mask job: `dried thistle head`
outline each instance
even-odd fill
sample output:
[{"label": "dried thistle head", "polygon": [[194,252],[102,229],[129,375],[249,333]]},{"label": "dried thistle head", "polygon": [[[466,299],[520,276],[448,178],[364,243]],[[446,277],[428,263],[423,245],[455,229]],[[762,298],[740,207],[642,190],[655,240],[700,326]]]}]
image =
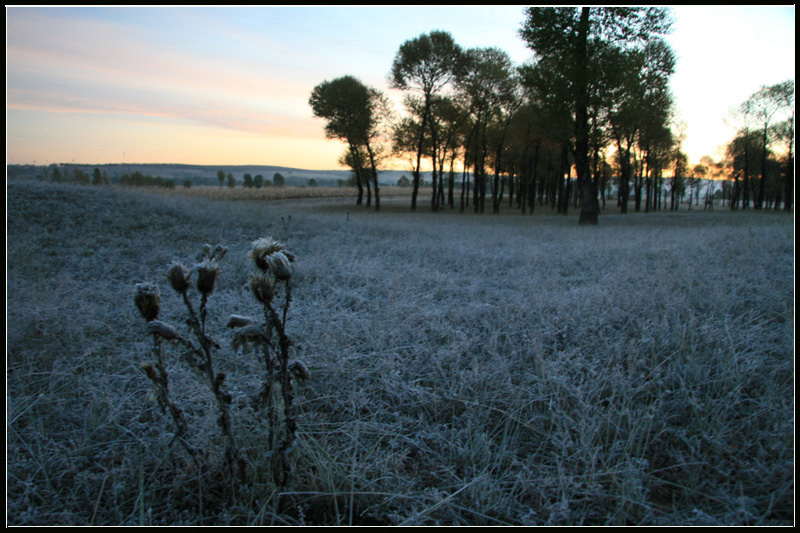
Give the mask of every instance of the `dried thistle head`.
[{"label": "dried thistle head", "polygon": [[254,323],[254,320],[251,318],[238,315],[230,315],[227,323],[227,327],[232,328],[238,328],[248,326]]},{"label": "dried thistle head", "polygon": [[181,263],[173,262],[168,270],[167,277],[173,289],[179,293],[185,294],[189,287],[189,279],[191,275],[191,271]]},{"label": "dried thistle head", "polygon": [[227,253],[227,248],[223,246],[218,244],[219,245],[216,245],[212,254],[211,258],[217,260],[221,260]]},{"label": "dried thistle head", "polygon": [[158,287],[152,283],[144,282],[136,285],[136,292],[134,298],[134,303],[147,322],[157,319],[160,308],[160,293]]},{"label": "dried thistle head", "polygon": [[219,268],[215,260],[210,259],[206,259],[194,267],[198,271],[197,288],[202,294],[207,295],[213,292],[215,283],[219,272]]},{"label": "dried thistle head", "polygon": [[262,273],[251,275],[250,282],[250,288],[257,300],[264,304],[270,304],[274,297],[275,283],[270,275]]},{"label": "dried thistle head", "polygon": [[148,333],[169,340],[177,339],[179,336],[178,332],[171,326],[159,320],[153,320],[148,322]]},{"label": "dried thistle head", "polygon": [[232,341],[232,346],[235,351],[237,351],[241,348],[246,350],[249,349],[249,343],[253,343],[255,345],[263,344],[264,343],[269,344],[269,340],[262,330],[258,325],[253,323],[237,330]]},{"label": "dried thistle head", "polygon": [[269,256],[284,249],[283,245],[270,237],[258,239],[252,243],[251,249],[248,255],[255,263],[257,268],[263,271],[267,271],[269,267],[267,260]]},{"label": "dried thistle head", "polygon": [[211,260],[220,260],[225,256],[227,252],[227,248],[221,245],[212,246],[211,244],[205,244],[201,253],[198,257],[198,261],[202,261],[206,259]]},{"label": "dried thistle head", "polygon": [[278,280],[285,281],[289,280],[292,275],[292,269],[290,260],[284,252],[279,251],[268,256],[267,260],[269,268]]}]

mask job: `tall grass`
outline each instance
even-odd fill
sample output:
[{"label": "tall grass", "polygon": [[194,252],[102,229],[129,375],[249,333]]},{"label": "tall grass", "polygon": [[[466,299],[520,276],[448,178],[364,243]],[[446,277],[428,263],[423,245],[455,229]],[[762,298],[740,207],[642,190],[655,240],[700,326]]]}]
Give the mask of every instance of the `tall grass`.
[{"label": "tall grass", "polygon": [[[603,216],[599,228],[577,227],[572,217],[481,216],[385,209],[381,214],[353,208],[352,201],[265,204],[146,194],[135,191],[14,182],[7,186],[8,285],[7,478],[8,524],[269,524],[542,525],[546,524],[783,525],[794,523],[793,219],[781,214],[723,212]],[[195,254],[199,242],[223,243],[229,250],[208,316],[219,319],[257,307],[247,289],[249,243],[266,233],[286,243],[295,254],[290,334],[314,378],[296,391],[297,441],[292,489],[282,491],[266,478],[240,491],[232,503],[221,494],[223,466],[198,471],[163,430],[170,418],[161,412],[139,367],[152,347],[130,298],[132,283],[162,280],[165,263]],[[218,361],[231,386],[240,448],[259,454],[268,421],[243,400],[260,390],[263,370],[252,356],[236,353]],[[199,406],[185,412],[209,453],[225,449],[210,399],[179,361],[165,362],[182,402]],[[162,291],[162,313],[181,304],[174,293]]]}]

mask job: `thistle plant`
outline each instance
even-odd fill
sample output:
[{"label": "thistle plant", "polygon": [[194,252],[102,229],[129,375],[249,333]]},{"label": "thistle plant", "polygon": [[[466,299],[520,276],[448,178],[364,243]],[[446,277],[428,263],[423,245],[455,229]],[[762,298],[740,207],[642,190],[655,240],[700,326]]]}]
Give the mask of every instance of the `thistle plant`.
[{"label": "thistle plant", "polygon": [[[181,411],[168,399],[167,376],[160,350],[162,339],[176,344],[182,349],[182,357],[201,377],[215,398],[218,412],[218,423],[227,441],[225,456],[230,471],[243,481],[246,475],[244,458],[237,444],[232,425],[230,410],[232,397],[225,389],[226,374],[214,370],[215,352],[221,347],[207,333],[208,300],[214,290],[219,270],[218,261],[224,257],[227,251],[224,247],[205,245],[196,265],[191,270],[182,264],[175,262],[168,269],[167,278],[173,290],[181,295],[188,314],[186,322],[190,329],[191,336],[184,335],[171,325],[158,320],[158,288],[151,284],[139,284],[134,302],[148,323],[148,333],[154,336],[154,353],[156,357],[156,366],[144,364],[143,369],[157,388],[157,397],[166,399],[162,406],[168,408],[178,429],[176,436],[182,437],[188,431]],[[200,296],[198,311],[190,298],[191,277],[196,272],[196,289]]]},{"label": "thistle plant", "polygon": [[136,285],[135,304],[147,322],[149,333],[153,335],[152,362],[143,363],[141,367],[146,376],[151,380],[155,387],[155,398],[163,412],[169,412],[176,427],[176,432],[173,441],[178,440],[191,455],[195,455],[197,451],[188,444],[184,437],[188,431],[188,427],[182,409],[169,398],[169,376],[164,363],[162,348],[162,338],[175,338],[177,334],[174,329],[157,319],[160,308],[160,293],[156,285],[149,283],[141,283]]},{"label": "thistle plant", "polygon": [[[296,257],[281,244],[269,237],[253,241],[249,256],[254,262],[257,271],[249,278],[249,289],[262,308],[263,321],[237,315],[230,315],[227,326],[235,329],[232,345],[234,350],[256,348],[264,367],[262,386],[255,403],[257,410],[265,410],[267,419],[266,456],[272,468],[273,481],[282,488],[290,484],[292,469],[288,456],[294,446],[297,428],[293,404],[295,383],[304,381],[310,377],[307,367],[299,361],[289,361],[292,342],[287,333],[287,322],[291,299],[292,264]],[[138,284],[134,302],[147,323],[147,332],[154,338],[153,361],[141,366],[156,388],[156,397],[162,410],[169,412],[176,426],[176,437],[193,456],[197,453],[185,440],[188,428],[183,412],[169,397],[169,381],[162,353],[162,342],[166,341],[177,345],[185,362],[200,376],[214,396],[218,411],[218,423],[227,442],[225,457],[229,470],[243,482],[246,477],[246,460],[236,441],[231,418],[232,395],[225,388],[226,373],[215,371],[215,354],[222,347],[207,334],[208,300],[213,292],[220,269],[218,263],[228,251],[223,247],[206,245],[195,266],[191,269],[178,262],[172,262],[166,276],[171,288],[181,296],[188,315],[189,334],[183,334],[171,325],[159,320],[160,296],[157,286],[147,283]],[[194,287],[200,296],[197,308],[190,295],[195,275]]]},{"label": "thistle plant", "polygon": [[[263,323],[247,317],[233,315],[229,318],[228,326],[236,329],[233,342],[234,349],[247,348],[251,345],[259,347],[265,373],[261,391],[256,401],[257,408],[266,410],[268,423],[267,443],[272,464],[274,481],[278,486],[285,487],[290,483],[292,470],[288,455],[294,446],[297,428],[293,405],[295,382],[303,381],[309,377],[308,368],[299,361],[290,362],[290,349],[293,344],[287,333],[287,318],[292,299],[291,295],[294,255],[282,244],[269,237],[253,241],[249,255],[257,269],[248,282],[254,298],[262,305]],[[282,404],[282,421],[278,413]]]}]

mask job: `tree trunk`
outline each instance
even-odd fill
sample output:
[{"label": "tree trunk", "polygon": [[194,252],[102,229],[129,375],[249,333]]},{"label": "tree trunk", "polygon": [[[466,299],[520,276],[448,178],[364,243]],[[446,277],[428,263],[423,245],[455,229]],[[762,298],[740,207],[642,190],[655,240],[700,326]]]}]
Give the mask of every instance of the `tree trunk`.
[{"label": "tree trunk", "polygon": [[792,209],[793,201],[794,159],[791,155],[791,148],[790,151],[790,155],[785,172],[784,197],[784,210],[789,213]]},{"label": "tree trunk", "polygon": [[589,104],[588,71],[589,67],[588,46],[589,20],[590,7],[582,7],[578,30],[576,52],[576,90],[577,94],[575,114],[576,118],[575,129],[576,141],[574,154],[578,185],[581,197],[581,208],[579,220],[580,225],[598,225],[599,207],[596,182],[592,181],[589,156],[589,115],[588,110]]},{"label": "tree trunk", "polygon": [[765,122],[763,133],[762,155],[761,166],[761,174],[757,199],[755,208],[760,210],[763,206],[765,189],[767,156],[768,138],[767,123]]},{"label": "tree trunk", "polygon": [[427,125],[428,117],[430,106],[430,96],[426,94],[422,120],[420,126],[420,132],[417,150],[417,164],[413,174],[413,185],[411,209],[412,211],[416,211],[417,198],[420,185],[421,174],[420,174],[422,154],[424,149],[424,143],[425,129]]},{"label": "tree trunk", "polygon": [[378,177],[377,167],[374,152],[370,144],[368,138],[364,143],[369,159],[370,167],[370,171],[375,193],[375,210],[380,211],[380,201]]}]

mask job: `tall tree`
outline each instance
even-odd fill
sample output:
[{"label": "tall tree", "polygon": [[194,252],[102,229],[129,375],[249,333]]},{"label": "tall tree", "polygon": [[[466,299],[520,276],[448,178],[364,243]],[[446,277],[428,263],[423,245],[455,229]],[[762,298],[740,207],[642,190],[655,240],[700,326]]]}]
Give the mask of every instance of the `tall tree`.
[{"label": "tall tree", "polygon": [[750,176],[756,173],[756,156],[760,148],[760,141],[757,134],[745,127],[739,130],[734,138],[726,145],[726,159],[733,181],[730,206],[731,210],[737,210],[741,204],[742,209],[749,209],[752,190]]},{"label": "tall tree", "polygon": [[[475,203],[474,207],[477,212],[483,212],[486,186],[486,168],[489,156],[489,131],[495,123],[501,125],[495,138],[493,153],[496,162],[501,163],[498,156],[502,149],[510,119],[520,102],[518,91],[519,82],[516,76],[516,71],[507,53],[497,48],[490,47],[466,50],[457,79],[458,91],[467,104],[472,120],[472,130],[469,135],[473,147],[470,152],[473,158],[471,166],[474,170]],[[497,184],[493,188],[493,208],[497,210]],[[495,165],[495,178],[499,179],[499,167]]]},{"label": "tall tree", "polygon": [[794,161],[794,120],[795,108],[794,104],[795,84],[794,80],[787,80],[773,86],[771,90],[773,98],[778,106],[779,114],[782,119],[773,128],[772,138],[785,150],[783,157],[783,171],[784,185],[783,189],[784,201],[784,210],[790,211],[793,203]]},{"label": "tall tree", "polygon": [[[736,137],[728,145],[728,154],[733,166],[735,176],[737,170],[742,170],[742,179],[736,202],[731,205],[732,210],[738,208],[738,195],[741,194],[742,209],[749,209],[751,205],[750,197],[751,193],[750,178],[754,173],[753,168],[753,155],[757,150],[754,137],[754,126],[756,114],[752,99],[748,99],[730,112],[734,120],[740,124]],[[737,189],[735,182],[735,190]]]},{"label": "tall tree", "polygon": [[597,184],[591,175],[590,146],[590,104],[597,85],[603,78],[591,75],[592,66],[602,51],[611,46],[631,49],[645,45],[652,37],[666,33],[672,25],[664,8],[590,7],[560,7],[544,8],[532,7],[526,9],[526,19],[520,31],[520,35],[535,55],[535,60],[549,59],[569,81],[566,98],[571,103],[574,133],[572,147],[581,199],[580,224],[598,224],[599,206]]},{"label": "tall tree", "polygon": [[367,193],[366,206],[371,207],[371,188],[366,168],[364,166],[365,157],[364,150],[357,146],[352,148],[352,146],[347,148],[339,158],[339,165],[350,167],[353,172],[351,180],[347,183],[354,182],[357,188],[357,198],[356,205],[363,205],[364,190],[366,187]]},{"label": "tall tree", "polygon": [[[760,210],[763,206],[767,170],[768,148],[770,141],[770,131],[773,120],[782,109],[785,101],[784,95],[789,92],[787,87],[780,84],[769,86],[763,86],[751,96],[749,102],[754,112],[759,125],[761,136],[761,158],[759,188],[755,201],[755,208]],[[791,92],[793,93],[793,86]]]},{"label": "tall tree", "polygon": [[527,90],[528,101],[536,103],[539,120],[545,124],[549,141],[546,152],[548,156],[548,178],[544,184],[546,190],[541,191],[547,196],[547,202],[561,214],[566,214],[568,206],[568,183],[571,165],[569,157],[574,131],[573,108],[569,96],[571,82],[560,69],[557,58],[543,57],[532,63],[525,64],[520,69],[524,86]]},{"label": "tall tree", "polygon": [[425,150],[425,137],[430,133],[434,178],[436,170],[436,150],[438,143],[436,125],[431,116],[435,96],[440,94],[454,77],[461,55],[461,50],[449,33],[442,31],[433,31],[428,34],[423,34],[402,44],[394,58],[390,74],[391,88],[416,92],[422,97],[422,104],[419,108],[420,117],[417,142],[416,164],[413,169],[412,211],[416,209],[416,202],[419,188],[421,163]]},{"label": "tall tree", "polygon": [[[312,92],[309,102],[315,117],[326,119],[325,131],[328,138],[336,138],[346,142],[355,164],[354,171],[359,172],[363,168],[368,168],[375,195],[375,209],[380,211],[380,201],[377,169],[379,157],[376,141],[379,123],[386,112],[386,100],[380,92],[365,85],[353,76],[344,76],[334,80],[324,82],[316,86]],[[365,152],[367,161],[363,163],[359,155]]]},{"label": "tall tree", "polygon": [[464,102],[457,98],[440,96],[436,98],[431,112],[438,125],[438,132],[439,148],[437,152],[438,180],[434,178],[432,203],[434,210],[443,208],[445,204],[445,194],[444,190],[445,182],[445,163],[449,161],[449,169],[447,183],[448,192],[446,201],[450,208],[454,208],[455,160],[459,153],[459,149],[462,144],[462,138],[464,127],[469,118]]},{"label": "tall tree", "polygon": [[788,118],[776,125],[775,131],[776,136],[785,146],[786,152],[784,156],[784,167],[783,171],[784,183],[784,211],[791,211],[793,203],[794,177],[794,111],[792,107],[792,115]]}]

